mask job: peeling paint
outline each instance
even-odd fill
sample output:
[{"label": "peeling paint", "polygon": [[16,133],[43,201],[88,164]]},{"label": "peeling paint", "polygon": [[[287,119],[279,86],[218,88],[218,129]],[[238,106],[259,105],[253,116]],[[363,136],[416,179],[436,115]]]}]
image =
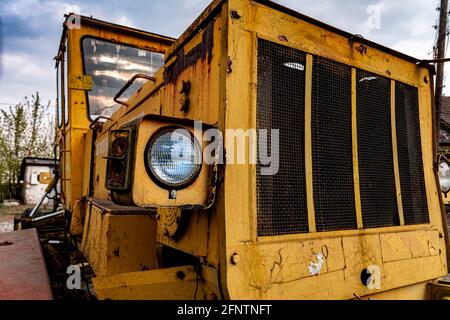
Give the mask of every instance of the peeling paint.
[{"label": "peeling paint", "polygon": [[323,254],[322,253],[318,253],[317,255],[316,253],[316,261],[311,262],[309,266],[308,267],[310,274],[311,275],[316,275],[320,274],[320,272],[325,261],[325,258]]}]

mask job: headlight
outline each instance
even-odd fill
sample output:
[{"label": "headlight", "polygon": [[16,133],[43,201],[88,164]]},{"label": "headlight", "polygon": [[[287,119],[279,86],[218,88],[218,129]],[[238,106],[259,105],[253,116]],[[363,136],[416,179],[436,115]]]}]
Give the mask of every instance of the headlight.
[{"label": "headlight", "polygon": [[445,160],[442,160],[439,164],[439,177],[441,189],[442,192],[447,193],[450,191],[450,168],[448,164]]},{"label": "headlight", "polygon": [[147,144],[145,155],[145,162],[148,173],[155,182],[162,187],[168,189],[179,189],[189,186],[197,177],[201,168],[201,147],[196,139],[187,129],[172,127],[167,127],[158,131],[152,136]]}]

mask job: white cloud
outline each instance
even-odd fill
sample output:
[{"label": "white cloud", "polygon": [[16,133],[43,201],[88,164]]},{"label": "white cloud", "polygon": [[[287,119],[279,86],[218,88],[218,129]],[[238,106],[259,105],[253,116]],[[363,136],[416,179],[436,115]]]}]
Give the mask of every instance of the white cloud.
[{"label": "white cloud", "polygon": [[[177,37],[186,29],[210,2],[209,0],[163,0],[141,1],[102,0],[98,1],[80,0],[0,0],[0,16],[16,16],[19,22],[26,23],[22,31],[26,33],[32,31],[31,35],[23,36],[14,28],[10,30],[3,44],[3,50],[0,54],[1,71],[0,78],[0,103],[4,100],[16,101],[38,90],[49,99],[55,96],[54,85],[55,73],[52,59],[56,52],[62,27],[64,13],[80,11],[81,14],[161,34]],[[435,9],[438,1],[410,0],[406,1],[390,0],[301,0],[276,0],[276,2],[351,33],[360,34],[371,40],[418,58],[429,58],[435,37],[435,31],[432,27],[436,22],[438,13]],[[381,5],[380,28],[367,32],[367,20],[370,16],[366,10],[372,5]],[[450,96],[450,84],[444,91]]]}]

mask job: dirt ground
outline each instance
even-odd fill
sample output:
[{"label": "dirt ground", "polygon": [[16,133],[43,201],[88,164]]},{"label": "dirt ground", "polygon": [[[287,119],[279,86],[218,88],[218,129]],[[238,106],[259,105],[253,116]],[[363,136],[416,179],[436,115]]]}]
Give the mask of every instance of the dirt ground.
[{"label": "dirt ground", "polygon": [[24,205],[20,205],[15,207],[8,207],[0,204],[0,233],[13,231],[13,225],[14,215],[19,214],[21,214],[25,209],[29,207],[29,206]]}]

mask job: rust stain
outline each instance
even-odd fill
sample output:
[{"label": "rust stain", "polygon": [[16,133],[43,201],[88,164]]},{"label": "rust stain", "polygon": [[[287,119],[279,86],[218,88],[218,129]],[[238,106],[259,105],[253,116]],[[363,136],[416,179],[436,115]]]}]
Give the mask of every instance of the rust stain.
[{"label": "rust stain", "polygon": [[288,42],[288,41],[287,37],[283,35],[279,35],[278,37],[278,41],[279,40],[283,42]]},{"label": "rust stain", "polygon": [[195,47],[185,56],[184,47],[180,48],[175,54],[177,58],[175,62],[165,70],[164,77],[165,84],[167,84],[175,82],[180,74],[189,67],[192,66],[200,59],[204,60],[208,57],[208,64],[210,64],[212,59],[213,43],[214,32],[213,27],[215,25],[211,21],[205,28],[203,32],[202,38],[202,42]]}]

